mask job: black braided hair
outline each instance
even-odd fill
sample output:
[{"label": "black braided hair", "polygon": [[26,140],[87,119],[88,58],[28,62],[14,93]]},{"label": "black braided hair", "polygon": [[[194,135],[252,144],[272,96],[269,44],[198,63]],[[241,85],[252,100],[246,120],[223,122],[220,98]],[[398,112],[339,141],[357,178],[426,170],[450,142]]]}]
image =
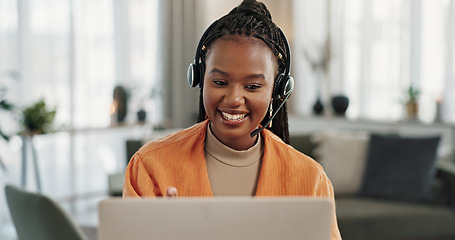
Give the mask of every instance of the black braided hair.
[{"label": "black braided hair", "polygon": [[[234,35],[252,36],[261,40],[266,43],[273,52],[275,56],[281,55],[282,57],[277,57],[278,69],[278,73],[284,73],[286,66],[286,60],[288,56],[285,45],[285,39],[283,39],[279,29],[272,20],[271,14],[263,3],[255,0],[244,0],[240,5],[232,10],[226,15],[220,18],[212,29],[208,33],[206,38],[200,40],[204,42],[205,50],[200,58],[205,65],[206,56],[207,52],[213,45],[216,40],[225,36]],[[269,129],[285,142],[289,144],[289,132],[288,127],[287,104],[285,103],[272,122],[272,128]],[[199,111],[198,122],[206,120],[206,113],[203,102],[203,88],[201,88],[200,93]],[[280,100],[273,100],[272,105],[275,111],[280,104]],[[267,113],[261,123],[262,125],[270,118]]]}]

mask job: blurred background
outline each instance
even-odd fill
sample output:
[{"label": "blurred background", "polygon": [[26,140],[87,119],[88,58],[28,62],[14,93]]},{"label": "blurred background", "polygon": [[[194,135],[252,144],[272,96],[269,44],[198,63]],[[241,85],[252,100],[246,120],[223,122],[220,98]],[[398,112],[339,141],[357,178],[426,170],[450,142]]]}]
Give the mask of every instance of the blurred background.
[{"label": "blurred background", "polygon": [[[162,129],[178,129],[188,127],[196,122],[199,90],[188,88],[186,77],[187,67],[194,59],[196,45],[207,26],[239,4],[242,1],[210,0],[0,0],[0,131],[0,158],[2,166],[0,173],[0,233],[14,236],[6,203],[4,199],[3,186],[8,183],[25,185],[29,190],[38,190],[56,199],[80,222],[96,223],[96,202],[108,195],[108,175],[124,171],[128,156],[125,144],[128,139],[143,139]],[[288,102],[292,125],[304,129],[306,120],[313,122],[341,117],[343,122],[393,123],[411,122],[426,125],[443,124],[454,131],[455,116],[455,0],[264,0],[276,24],[284,30],[292,49],[292,75],[296,81],[296,89]],[[51,116],[48,125],[34,133],[24,122],[25,110],[41,100],[45,101],[45,108]],[[340,115],[331,100],[337,96],[350,102]],[[413,111],[406,103],[415,99],[418,103],[418,111]],[[39,181],[34,171],[33,158],[38,159]],[[24,162],[28,162],[28,170],[23,171]]]}]

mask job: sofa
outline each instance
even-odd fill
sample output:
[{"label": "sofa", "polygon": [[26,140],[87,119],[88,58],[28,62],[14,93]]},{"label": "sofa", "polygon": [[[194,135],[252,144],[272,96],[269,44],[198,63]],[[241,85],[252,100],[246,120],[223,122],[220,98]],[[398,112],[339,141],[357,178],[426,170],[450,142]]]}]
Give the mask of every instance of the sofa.
[{"label": "sofa", "polygon": [[[439,136],[410,137],[394,135],[384,135],[365,132],[332,130],[306,134],[291,134],[291,145],[298,150],[312,157],[323,166],[334,187],[336,203],[336,211],[340,232],[344,240],[419,240],[430,239],[434,240],[455,239],[455,169],[452,156],[442,159],[437,154]],[[388,168],[392,170],[386,171],[380,171]]]}]

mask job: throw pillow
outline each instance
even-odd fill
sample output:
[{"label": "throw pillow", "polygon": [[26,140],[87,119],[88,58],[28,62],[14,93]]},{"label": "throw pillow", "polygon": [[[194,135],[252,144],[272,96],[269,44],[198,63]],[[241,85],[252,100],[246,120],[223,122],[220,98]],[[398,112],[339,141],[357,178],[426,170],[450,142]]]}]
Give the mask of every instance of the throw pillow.
[{"label": "throw pillow", "polygon": [[369,136],[366,132],[362,132],[343,130],[327,130],[317,133],[313,136],[313,140],[318,143],[315,152],[316,157],[323,167],[333,186],[335,194],[356,194],[360,188],[365,165]]},{"label": "throw pillow", "polygon": [[434,178],[435,172],[435,164],[440,137],[408,137],[392,136],[372,134],[370,140],[368,151],[366,168],[364,173],[363,184],[359,193],[364,196],[380,197],[398,200],[405,200],[418,201],[423,200],[429,196],[431,182]]}]

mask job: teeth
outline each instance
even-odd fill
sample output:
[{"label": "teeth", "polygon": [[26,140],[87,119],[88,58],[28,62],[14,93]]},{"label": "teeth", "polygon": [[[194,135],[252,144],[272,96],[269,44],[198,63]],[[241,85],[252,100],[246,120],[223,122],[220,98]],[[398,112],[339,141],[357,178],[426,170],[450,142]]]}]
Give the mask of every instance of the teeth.
[{"label": "teeth", "polygon": [[222,113],[223,117],[228,120],[231,121],[236,121],[242,119],[247,115],[245,114],[231,114],[223,112]]}]

